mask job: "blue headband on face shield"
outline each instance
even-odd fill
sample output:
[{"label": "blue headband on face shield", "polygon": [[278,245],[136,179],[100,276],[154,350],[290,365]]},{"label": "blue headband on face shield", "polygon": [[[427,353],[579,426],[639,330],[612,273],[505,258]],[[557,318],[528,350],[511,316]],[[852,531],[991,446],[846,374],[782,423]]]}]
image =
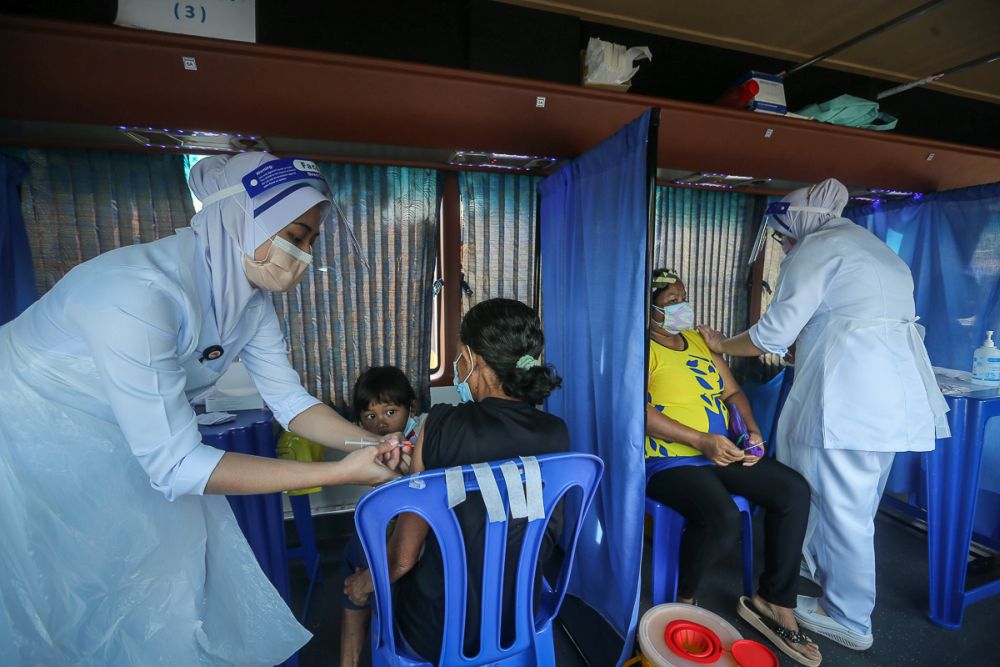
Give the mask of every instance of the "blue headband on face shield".
[{"label": "blue headband on face shield", "polygon": [[256,169],[243,177],[242,183],[249,196],[255,197],[267,190],[294,181],[318,181],[315,186],[325,190],[326,183],[317,166],[311,161],[298,158],[283,158],[266,162]]},{"label": "blue headband on face shield", "polygon": [[266,162],[244,176],[239,184],[220,190],[202,200],[202,205],[206,206],[234,195],[245,193],[252,199],[276,187],[299,181],[299,185],[284,189],[275,197],[255,209],[253,213],[255,217],[292,193],[304,187],[310,186],[320,191],[325,197],[330,198],[328,185],[316,165],[311,161],[298,158],[282,158]]},{"label": "blue headband on face shield", "polygon": [[790,234],[791,230],[779,216],[786,215],[790,207],[790,202],[779,201],[770,203],[765,212],[765,223],[770,217],[784,234]]},{"label": "blue headband on face shield", "polygon": [[292,183],[293,185],[280,190],[277,194],[254,208],[252,215],[254,221],[265,212],[289,196],[307,187],[315,188],[331,205],[326,211],[325,218],[332,215],[332,209],[336,209],[339,220],[351,240],[354,253],[366,270],[370,270],[369,264],[351,227],[342,211],[333,198],[327,182],[314,162],[300,158],[279,158],[263,163],[256,169],[243,176],[240,183],[216,192],[201,200],[204,207],[222,200],[245,192],[252,201],[259,196],[278,187]]}]

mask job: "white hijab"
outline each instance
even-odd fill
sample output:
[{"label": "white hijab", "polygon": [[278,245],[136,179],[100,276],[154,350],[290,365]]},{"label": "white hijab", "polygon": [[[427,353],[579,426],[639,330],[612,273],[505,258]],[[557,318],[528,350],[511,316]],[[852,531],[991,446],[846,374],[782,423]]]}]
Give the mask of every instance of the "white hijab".
[{"label": "white hijab", "polygon": [[[210,282],[213,308],[221,339],[225,339],[236,327],[250,301],[259,290],[250,284],[243,270],[243,254],[253,257],[253,252],[291,222],[317,204],[330,201],[313,187],[301,188],[278,201],[254,219],[253,211],[282,191],[294,187],[296,183],[288,183],[271,189],[254,198],[243,192],[206,205],[192,218],[191,225],[198,243],[198,257],[204,259]],[[244,176],[275,157],[262,151],[234,155],[217,155],[204,158],[191,168],[188,184],[200,201],[223,189],[239,184]]]},{"label": "white hijab", "polygon": [[[789,211],[778,216],[778,225],[772,218],[768,221],[778,232],[800,241],[809,234],[818,230],[831,219],[839,217],[849,200],[849,194],[847,188],[835,178],[829,178],[817,184],[792,191],[780,201],[790,203]],[[780,225],[787,227],[783,230]]]}]

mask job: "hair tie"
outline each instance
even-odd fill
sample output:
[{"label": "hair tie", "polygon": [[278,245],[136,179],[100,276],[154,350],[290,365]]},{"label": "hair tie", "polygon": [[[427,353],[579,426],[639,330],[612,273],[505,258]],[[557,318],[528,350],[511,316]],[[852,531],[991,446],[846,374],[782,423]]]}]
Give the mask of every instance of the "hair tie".
[{"label": "hair tie", "polygon": [[540,365],[540,361],[536,358],[530,355],[524,355],[520,357],[516,363],[516,367],[519,369],[526,370]]}]

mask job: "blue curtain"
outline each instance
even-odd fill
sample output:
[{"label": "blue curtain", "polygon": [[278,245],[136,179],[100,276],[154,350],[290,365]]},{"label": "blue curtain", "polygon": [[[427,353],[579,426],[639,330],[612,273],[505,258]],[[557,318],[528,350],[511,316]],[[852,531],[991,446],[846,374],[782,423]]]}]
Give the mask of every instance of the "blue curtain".
[{"label": "blue curtain", "polygon": [[647,152],[650,117],[650,111],[595,148],[541,182],[542,301],[546,333],[545,362],[554,364],[563,378],[563,386],[548,399],[546,409],[567,421],[573,450],[598,454],[605,461],[605,473],[579,541],[570,591],[603,616],[630,646],[638,610],[645,482],[643,454],[646,335],[645,321],[649,214]]},{"label": "blue curtain", "polygon": [[27,172],[27,165],[21,160],[0,155],[0,218],[0,325],[14,319],[37,298],[31,252],[22,215],[18,187]]},{"label": "blue curtain", "polygon": [[461,172],[458,178],[461,204],[462,269],[472,294],[463,294],[463,313],[481,301],[499,297],[519,300],[535,307],[536,189],[539,178],[523,175],[480,172]]},{"label": "blue curtain", "polygon": [[925,342],[933,365],[970,371],[973,352],[981,343],[986,330],[1000,330],[1000,183],[980,186],[926,195],[918,199],[848,209],[844,215],[870,230],[889,245],[910,267],[914,278],[916,311],[927,330]]}]

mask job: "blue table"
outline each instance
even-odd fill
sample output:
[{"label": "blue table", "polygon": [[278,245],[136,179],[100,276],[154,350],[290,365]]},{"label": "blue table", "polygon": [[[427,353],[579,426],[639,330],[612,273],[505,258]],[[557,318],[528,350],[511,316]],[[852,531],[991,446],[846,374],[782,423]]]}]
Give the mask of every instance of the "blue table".
[{"label": "blue table", "polygon": [[[287,604],[291,606],[290,585],[281,493],[233,496],[228,498],[239,525],[263,571]],[[215,426],[201,426],[202,440],[205,444],[227,451],[274,458],[276,454],[276,437],[275,424],[269,410],[249,410],[236,412],[237,421]],[[281,664],[285,667],[298,667],[299,662],[297,653]]]},{"label": "blue table", "polygon": [[[994,389],[958,396],[945,396],[950,409],[949,418],[952,434],[950,438],[939,440],[934,452],[898,454],[887,484],[887,491],[909,493],[910,503],[926,507],[928,537],[930,620],[936,624],[949,629],[959,630],[965,607],[987,597],[1000,593],[1000,579],[966,591],[967,559],[972,538],[977,502],[981,492],[981,476],[985,437],[988,420],[1000,416],[1000,397]],[[989,517],[996,522],[998,515]]]}]

